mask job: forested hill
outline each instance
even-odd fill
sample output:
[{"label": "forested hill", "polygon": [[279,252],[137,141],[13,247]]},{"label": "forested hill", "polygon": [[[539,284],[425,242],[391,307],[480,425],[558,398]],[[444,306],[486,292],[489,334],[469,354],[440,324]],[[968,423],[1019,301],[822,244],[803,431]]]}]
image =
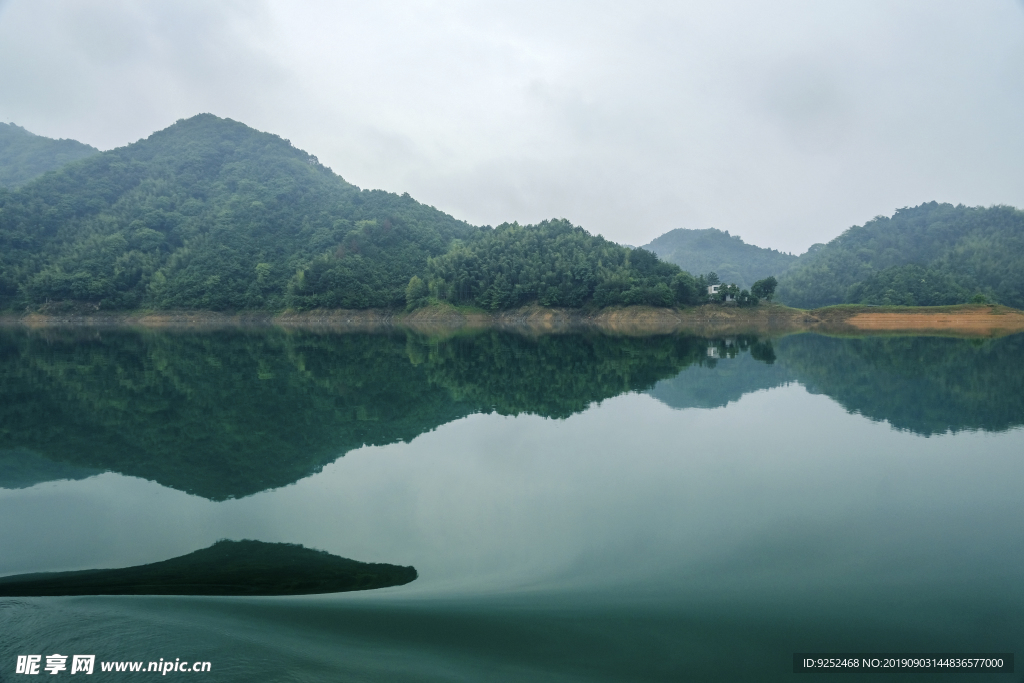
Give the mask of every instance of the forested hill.
[{"label": "forested hill", "polygon": [[[177,123],[138,142],[82,160],[0,196],[0,295],[8,306],[33,306],[56,301],[95,308],[135,308],[248,309],[319,305],[346,308],[404,306],[407,281],[424,267],[428,257],[446,252],[453,238],[466,236],[476,228],[403,195],[358,189],[282,138],[257,131],[237,122],[203,114]],[[322,259],[314,283],[302,273],[314,259]]]},{"label": "forested hill", "polygon": [[534,302],[544,306],[667,305],[698,303],[703,290],[693,277],[645,250],[624,248],[560,219],[531,226],[474,227],[403,195],[358,189],[279,136],[258,132],[240,123],[205,114],[182,121],[139,142],[81,160],[11,191],[0,191],[0,308],[23,310],[178,309],[223,310],[341,308],[411,308],[440,300],[497,310]]},{"label": "forested hill", "polygon": [[932,202],[899,210],[891,217],[880,216],[863,225],[852,227],[827,244],[814,246],[779,278],[778,298],[794,307],[810,308],[843,303],[902,305],[946,305],[976,300],[995,302],[1024,309],[1024,212],[1006,205],[989,208],[957,206]]},{"label": "forested hill", "polygon": [[0,123],[0,187],[15,188],[49,171],[57,169],[70,162],[97,154],[99,150],[88,145],[69,139],[61,139],[57,140],[36,135],[14,124]]},{"label": "forested hill", "polygon": [[704,273],[715,272],[724,283],[736,283],[740,288],[749,288],[755,281],[772,276],[778,276],[797,261],[797,256],[745,243],[738,235],[730,235],[728,231],[710,229],[676,229],[662,235],[644,247],[666,260],[691,273]]}]

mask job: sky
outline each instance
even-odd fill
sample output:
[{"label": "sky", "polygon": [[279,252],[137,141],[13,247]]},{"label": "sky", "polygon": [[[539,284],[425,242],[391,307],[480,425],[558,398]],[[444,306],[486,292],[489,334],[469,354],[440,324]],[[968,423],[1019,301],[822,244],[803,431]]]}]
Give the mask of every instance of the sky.
[{"label": "sky", "polygon": [[1024,204],[1024,4],[1020,0],[894,1],[537,2],[333,2],[314,0],[0,0],[0,119],[49,137],[72,138],[106,149],[125,145],[196,113],[209,112],[285,137],[357,186],[408,194],[474,225],[562,218],[619,242],[639,246],[672,229],[717,227],[757,245],[799,253],[877,215],[930,200],[971,205]]}]

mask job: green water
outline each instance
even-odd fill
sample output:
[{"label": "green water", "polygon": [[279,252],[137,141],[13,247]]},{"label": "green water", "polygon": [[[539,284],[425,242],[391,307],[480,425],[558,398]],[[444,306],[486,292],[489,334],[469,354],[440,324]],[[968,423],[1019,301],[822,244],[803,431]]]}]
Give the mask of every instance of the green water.
[{"label": "green water", "polygon": [[[210,674],[168,673],[212,681],[445,681],[830,680],[830,676],[791,673],[796,651],[1024,652],[1024,500],[1024,337],[979,341],[915,337],[842,339],[801,334],[777,339],[485,334],[432,338],[413,334],[341,335],[275,331],[187,333],[0,330],[0,575],[139,565],[183,555],[225,538],[297,543],[356,560],[416,566],[420,578],[408,585],[363,593],[281,598],[104,597],[0,599],[0,680],[19,680],[14,661],[21,654],[95,654],[98,661],[210,660]],[[1020,675],[916,674],[923,680],[1020,680]],[[150,679],[154,673],[101,673],[99,679]]]}]

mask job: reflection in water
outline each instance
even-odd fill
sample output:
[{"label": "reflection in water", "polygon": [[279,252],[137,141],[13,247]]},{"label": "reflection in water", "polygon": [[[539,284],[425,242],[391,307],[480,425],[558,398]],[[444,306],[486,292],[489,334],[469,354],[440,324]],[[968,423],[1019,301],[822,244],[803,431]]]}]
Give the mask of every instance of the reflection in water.
[{"label": "reflection in water", "polygon": [[471,413],[530,414],[563,419],[609,397],[642,390],[675,409],[721,407],[751,392],[796,382],[839,401],[847,410],[924,435],[971,429],[1001,431],[1024,423],[1024,367],[1017,360],[1024,349],[1024,336],[985,341],[914,337],[840,339],[801,334],[772,342],[745,336],[714,340],[676,335],[635,338],[593,334],[532,337],[493,332],[436,340],[410,333],[389,335],[284,333],[161,334],[117,331],[100,334],[1,332],[0,340],[0,487],[16,488],[50,480],[81,478],[112,470],[219,501],[295,483],[357,447],[403,442]]},{"label": "reflection in water", "polygon": [[965,430],[1004,431],[1024,424],[1024,365],[1019,361],[1024,355],[1024,335],[988,340],[923,337],[886,337],[837,339],[807,334],[782,339],[777,345],[777,352],[793,378],[813,393],[822,393],[837,401],[849,411],[922,435],[932,435]]},{"label": "reflection in water", "polygon": [[598,335],[530,338],[515,335],[485,334],[437,342],[411,335],[320,335],[296,333],[160,334],[113,332],[88,337],[7,333],[0,335],[0,448],[26,448],[70,466],[117,471],[219,501],[285,485],[312,474],[353,448],[407,441],[472,412],[531,413],[564,418],[596,402],[625,392],[645,389],[692,363],[705,361],[703,340],[668,336],[644,339],[614,339]]},{"label": "reflection in water", "polygon": [[825,394],[851,412],[925,436],[967,430],[1004,431],[1024,424],[1024,366],[1017,360],[1024,355],[1024,334],[995,340],[960,339],[936,337],[880,337],[838,338],[804,334],[751,345],[750,355],[744,355],[737,340],[709,341],[709,357],[735,359],[718,365],[709,363],[685,370],[676,377],[661,381],[649,394],[669,405],[681,409],[722,407],[753,391],[799,383],[812,393]]},{"label": "reflection in water", "polygon": [[0,600],[0,650],[9,653],[96,653],[98,660],[179,658],[214,662],[204,680],[389,681],[791,680],[793,651],[1022,651],[1024,641],[1020,488],[1024,480],[1019,338],[974,343],[948,339],[838,339],[804,335],[779,339],[666,337],[619,339],[596,335],[529,337],[492,333],[437,340],[414,335],[202,334],[107,333],[80,338],[9,331],[0,342],[0,462],[12,467],[0,496],[0,574],[140,565],[187,553],[226,537],[297,543],[345,557],[415,565],[420,578],[405,586],[313,598],[19,598]]}]

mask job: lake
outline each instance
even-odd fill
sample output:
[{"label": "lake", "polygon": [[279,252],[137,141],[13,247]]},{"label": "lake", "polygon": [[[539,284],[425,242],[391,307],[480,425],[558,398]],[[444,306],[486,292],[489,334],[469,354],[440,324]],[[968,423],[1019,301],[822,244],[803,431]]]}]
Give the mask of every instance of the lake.
[{"label": "lake", "polygon": [[[902,336],[846,338],[801,334],[782,337],[610,336],[594,332],[542,336],[516,332],[343,334],[279,329],[184,331],[0,329],[0,575],[141,565],[183,555],[225,539],[296,543],[360,561],[415,566],[419,577],[410,584],[370,591],[294,597],[181,597],[159,596],[0,598],[0,680],[14,680],[17,655],[95,654],[97,676],[119,680],[152,679],[152,673],[100,672],[100,661],[210,661],[204,681],[613,681],[832,680],[843,675],[793,673],[794,652],[1024,653],[1024,336],[977,340]],[[971,680],[1019,680],[1019,674],[970,673]],[[919,674],[925,680],[962,680],[965,673]],[[906,675],[876,673],[871,680],[906,680]]]}]

